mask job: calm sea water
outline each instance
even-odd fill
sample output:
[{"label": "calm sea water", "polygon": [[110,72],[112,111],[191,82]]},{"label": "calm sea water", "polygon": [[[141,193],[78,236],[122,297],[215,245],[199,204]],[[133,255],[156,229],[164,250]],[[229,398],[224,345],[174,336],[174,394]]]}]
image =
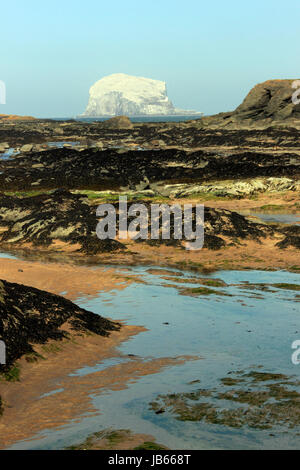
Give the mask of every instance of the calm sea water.
[{"label": "calm sea water", "polygon": [[[131,122],[177,122],[186,121],[194,119],[201,119],[201,115],[187,115],[181,116],[174,116],[142,116],[130,117]],[[77,117],[54,118],[49,118],[58,121],[64,121],[72,119],[83,122],[102,122],[111,118],[109,117],[98,117],[100,118],[95,117],[87,118],[76,116]]]}]

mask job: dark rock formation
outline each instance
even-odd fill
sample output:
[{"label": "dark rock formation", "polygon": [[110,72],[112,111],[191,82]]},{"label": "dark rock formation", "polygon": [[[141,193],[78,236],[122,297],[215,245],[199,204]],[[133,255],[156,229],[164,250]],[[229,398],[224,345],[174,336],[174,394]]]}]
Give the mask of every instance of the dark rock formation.
[{"label": "dark rock formation", "polygon": [[292,125],[300,125],[300,104],[295,105],[292,101],[292,96],[295,90],[292,86],[294,80],[269,80],[255,86],[251,90],[242,103],[234,112],[223,113],[202,119],[202,123],[207,126],[214,125],[212,126],[241,127],[245,126],[254,127],[257,125],[262,126],[268,126],[275,122],[286,122]]},{"label": "dark rock formation", "polygon": [[272,152],[260,152],[248,150],[238,152],[232,151],[223,152],[201,150],[190,152],[175,149],[138,151],[128,151],[88,149],[80,152],[72,149],[63,148],[22,155],[14,159],[0,162],[0,191],[65,188],[70,189],[92,189],[96,190],[119,189],[134,189],[142,183],[145,189],[151,184],[159,182],[174,183],[184,182],[191,183],[200,183],[204,181],[223,179],[235,179],[260,177],[283,176],[295,178],[300,178],[300,155],[295,152],[282,152],[280,156]]},{"label": "dark rock formation", "polygon": [[131,129],[134,127],[130,120],[127,116],[117,116],[104,121],[103,126],[108,128],[117,129]]},{"label": "dark rock formation", "polygon": [[281,241],[276,244],[280,248],[284,248],[293,247],[299,250],[300,250],[300,226],[294,225],[296,226],[285,227],[281,229],[280,228],[280,232],[284,234],[285,238]]},{"label": "dark rock formation", "polygon": [[[45,194],[24,199],[8,196],[0,196],[0,226],[4,228],[0,238],[0,245],[7,247],[20,247],[25,244],[32,243],[35,247],[57,249],[53,243],[57,241],[73,246],[75,251],[82,252],[92,255],[101,253],[110,252],[125,248],[123,244],[115,240],[99,240],[96,235],[97,218],[96,213],[96,206],[88,204],[87,198],[61,190],[58,190],[49,195]],[[258,241],[262,238],[273,234],[273,229],[265,225],[252,222],[238,213],[227,210],[205,207],[205,247],[211,249],[220,249],[228,243],[235,243],[239,240],[248,239],[254,239]],[[174,239],[174,220],[171,216],[171,240],[150,240],[145,242],[154,245],[162,243],[181,246],[183,241]],[[139,201],[148,208],[149,220],[149,234],[151,221],[149,201]],[[194,231],[196,222],[194,206],[192,220]],[[118,203],[114,203],[118,224]],[[162,226],[162,218],[160,218],[160,230]],[[129,217],[128,224],[134,219]]]},{"label": "dark rock formation", "polygon": [[277,120],[285,119],[290,117],[294,117],[300,119],[300,105],[295,106],[291,100],[294,89],[292,88],[293,80],[270,80],[263,83],[256,85],[248,94],[241,105],[235,111],[237,116],[241,119],[251,118],[254,120],[271,118]]},{"label": "dark rock formation", "polygon": [[0,226],[7,227],[7,230],[1,234],[1,243],[7,243],[11,246],[26,243],[31,243],[36,246],[43,247],[48,247],[55,239],[70,245],[78,245],[77,251],[92,254],[114,251],[123,248],[121,244],[114,240],[99,240],[96,235],[96,227],[97,223],[95,207],[90,207],[87,203],[87,198],[83,196],[72,194],[66,191],[58,190],[51,195],[42,195],[23,199],[6,196],[0,197]]},{"label": "dark rock formation", "polygon": [[27,286],[11,283],[4,281],[0,281],[0,339],[4,341],[6,346],[6,368],[23,355],[27,353],[33,353],[34,351],[32,344],[43,344],[49,339],[60,340],[68,335],[62,328],[65,324],[74,331],[91,332],[104,336],[108,336],[110,331],[119,329],[120,325],[112,322],[98,315],[80,308],[68,300],[59,296]]}]

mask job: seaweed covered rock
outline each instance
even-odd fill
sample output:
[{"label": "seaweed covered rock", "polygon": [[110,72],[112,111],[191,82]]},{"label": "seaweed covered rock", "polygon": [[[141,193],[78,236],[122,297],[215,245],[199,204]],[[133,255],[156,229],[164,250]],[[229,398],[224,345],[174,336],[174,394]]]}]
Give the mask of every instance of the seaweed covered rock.
[{"label": "seaweed covered rock", "polygon": [[[205,182],[216,181],[221,179],[238,181],[250,178],[258,178],[285,177],[293,180],[300,179],[300,157],[296,147],[283,148],[280,154],[274,152],[276,137],[267,137],[271,143],[273,148],[259,149],[251,149],[245,142],[245,149],[240,146],[236,149],[216,149],[220,142],[227,139],[223,136],[216,136],[215,132],[211,143],[198,143],[206,147],[193,151],[174,148],[131,150],[124,148],[106,149],[100,150],[97,146],[80,151],[70,148],[60,148],[18,155],[16,158],[0,160],[0,191],[21,191],[46,190],[59,188],[70,189],[112,190],[133,189],[140,189],[140,185],[154,189],[155,185],[183,183],[200,186]],[[299,143],[299,132],[293,138]],[[232,138],[229,134],[227,141],[233,144]],[[214,148],[206,148],[211,144]],[[249,140],[256,138],[250,136]]]},{"label": "seaweed covered rock", "polygon": [[[204,206],[204,248],[215,250],[220,249],[230,243],[236,243],[240,240],[254,240],[258,242],[265,237],[272,236],[274,232],[273,228],[264,224],[255,223],[243,216],[235,212],[224,209],[217,209]],[[159,217],[159,239],[156,240],[150,239],[145,242],[151,245],[161,245],[159,244],[184,246],[181,244],[187,240],[184,229],[182,241],[174,238],[175,227],[174,214],[170,213],[170,237],[163,239],[162,233],[164,224],[162,214]],[[199,223],[196,216],[196,208],[194,205],[191,212],[191,219],[185,215],[183,206],[182,209],[182,220],[183,224],[190,224],[194,232],[196,229],[196,224]],[[151,204],[147,201],[139,201],[148,209],[148,235],[151,231]],[[118,204],[114,204],[117,215],[117,226],[119,222]],[[128,217],[128,226],[134,218],[135,217]],[[146,240],[137,239],[136,242],[142,242]]]},{"label": "seaweed covered rock", "polygon": [[[85,196],[74,194],[64,190],[57,190],[50,194],[42,194],[37,196],[22,198],[10,196],[0,196],[0,226],[2,230],[0,236],[0,244],[5,247],[13,247],[33,246],[45,249],[78,252],[93,255],[112,252],[125,249],[125,245],[117,240],[113,239],[99,240],[96,233],[97,219],[95,206],[90,204]],[[265,237],[274,235],[275,229],[266,225],[253,222],[238,213],[223,209],[204,207],[204,218],[205,248],[217,250],[225,246],[229,243],[236,243],[240,240],[259,240]],[[163,239],[162,234],[163,221],[160,213],[159,229],[159,240],[145,240],[137,239],[136,242],[145,242],[155,246],[162,244],[181,246],[186,239],[178,240],[174,238],[174,217],[171,213],[170,222],[170,237]],[[151,205],[149,201],[139,201],[148,209],[148,235],[151,230]],[[191,223],[194,231],[196,227],[196,208],[193,206]],[[119,222],[119,203],[113,203],[116,211],[117,233]],[[128,217],[128,229],[130,224],[135,217]]]},{"label": "seaweed covered rock", "polygon": [[33,344],[43,344],[49,339],[60,340],[68,335],[67,330],[71,330],[85,332],[92,332],[98,335],[108,336],[110,331],[119,329],[120,325],[79,307],[70,301],[62,297],[30,287],[0,280],[0,339],[6,344],[6,367],[10,365],[24,354],[34,352]]},{"label": "seaweed covered rock", "polygon": [[21,198],[6,196],[0,196],[0,226],[7,228],[0,236],[0,242],[12,245],[30,243],[36,246],[45,247],[60,242],[68,245],[75,251],[91,254],[114,251],[123,248],[121,244],[114,240],[99,240],[96,235],[96,210],[88,205],[86,197],[61,190],[57,190],[49,195],[45,194],[33,197]]},{"label": "seaweed covered rock", "polygon": [[277,244],[278,247],[284,249],[284,248],[293,247],[299,250],[300,248],[300,226],[294,225],[296,226],[285,227],[279,231],[285,235],[285,238],[279,242]]}]

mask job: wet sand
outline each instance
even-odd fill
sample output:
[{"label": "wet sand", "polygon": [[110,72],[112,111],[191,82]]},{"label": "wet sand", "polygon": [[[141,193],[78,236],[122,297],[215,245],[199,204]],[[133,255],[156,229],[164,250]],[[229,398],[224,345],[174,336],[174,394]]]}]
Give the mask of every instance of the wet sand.
[{"label": "wet sand", "polygon": [[[93,297],[101,291],[107,291],[113,289],[122,289],[132,282],[140,282],[136,276],[126,276],[126,272],[116,268],[105,268],[106,265],[115,266],[153,265],[153,266],[178,268],[184,270],[194,270],[205,273],[220,270],[245,270],[249,269],[262,270],[286,270],[298,272],[300,268],[298,250],[292,247],[281,249],[275,245],[281,239],[267,238],[258,242],[254,240],[242,240],[235,246],[227,246],[219,250],[202,249],[197,251],[193,251],[182,248],[163,245],[153,247],[145,243],[135,243],[131,240],[123,242],[128,250],[114,253],[113,257],[109,254],[102,254],[98,257],[94,257],[94,263],[98,263],[98,267],[87,267],[72,263],[61,264],[52,262],[46,263],[5,259],[0,259],[0,279],[5,279],[10,282],[15,282],[31,286],[64,296],[74,301],[81,296],[89,296]],[[85,258],[80,254],[76,258],[83,263]],[[41,260],[46,253],[40,252]]]},{"label": "wet sand", "polygon": [[0,279],[4,279],[7,281],[27,285],[59,295],[62,295],[73,301],[82,296],[89,296],[94,297],[101,291],[107,291],[113,289],[124,289],[129,283],[134,281],[122,274],[111,268],[78,266],[73,264],[59,263],[46,263],[34,261],[18,260],[4,258],[0,258]]},{"label": "wet sand", "polygon": [[[21,373],[19,382],[0,382],[0,392],[4,405],[4,413],[0,421],[0,448],[7,448],[17,441],[30,438],[41,431],[66,425],[71,419],[80,419],[80,415],[96,412],[91,403],[91,394],[107,389],[119,390],[126,387],[127,383],[137,379],[141,376],[159,372],[164,367],[184,362],[186,358],[162,358],[149,361],[134,357],[128,357],[128,361],[101,371],[89,374],[82,377],[68,375],[81,367],[93,366],[105,359],[116,357],[124,358],[117,349],[118,345],[145,330],[142,326],[122,325],[120,332],[112,332],[108,338],[92,334],[87,336],[72,335],[70,339],[61,341],[48,341],[46,345],[34,345],[35,351],[43,357],[36,362],[27,362],[24,357],[18,361]],[[101,291],[125,288],[129,283],[134,282],[134,276],[128,277],[125,269],[123,274],[111,268],[99,267],[86,267],[69,264],[43,263],[35,261],[25,261],[0,258],[0,277],[12,282],[25,284],[59,294],[73,300],[81,296],[95,296]],[[138,445],[143,442],[144,436],[139,436],[131,443]],[[58,393],[42,396],[52,391],[63,389]]]},{"label": "wet sand", "polygon": [[[227,246],[219,250],[202,249],[198,251],[193,251],[161,245],[154,248],[144,243],[134,244],[130,242],[127,243],[128,253],[115,253],[113,263],[119,265],[155,265],[163,267],[171,267],[186,270],[196,270],[203,273],[226,269],[243,270],[251,269],[262,270],[271,270],[284,269],[294,271],[300,270],[300,264],[298,260],[298,251],[294,248],[280,249],[274,245],[279,241],[273,238],[262,240],[260,243],[252,240],[242,240],[239,245],[231,246]],[[109,262],[108,257],[102,256],[101,263]]]},{"label": "wet sand", "polygon": [[[46,429],[58,428],[66,424],[72,419],[79,419],[83,415],[97,413],[92,404],[91,395],[108,389],[115,390],[125,389],[128,383],[136,380],[141,376],[158,373],[164,367],[183,363],[191,357],[163,358],[146,361],[137,357],[122,356],[116,348],[121,342],[130,340],[131,336],[146,330],[142,327],[134,326],[123,326],[119,332],[114,332],[107,338],[91,335],[85,336],[73,335],[70,340],[56,341],[50,341],[45,345],[35,345],[35,350],[43,357],[36,362],[27,363],[24,357],[17,363],[21,371],[20,382],[0,382],[0,394],[4,403],[4,412],[0,422],[0,448],[7,448],[17,441],[27,439]],[[128,361],[105,369],[100,371],[81,376],[68,375],[81,367],[92,366],[110,357],[128,357]],[[52,390],[62,390],[57,393],[51,394]]]}]

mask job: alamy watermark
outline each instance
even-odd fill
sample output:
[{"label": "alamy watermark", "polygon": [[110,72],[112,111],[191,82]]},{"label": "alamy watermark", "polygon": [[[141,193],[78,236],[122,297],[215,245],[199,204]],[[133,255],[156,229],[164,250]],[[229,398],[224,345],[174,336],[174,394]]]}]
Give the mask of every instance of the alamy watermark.
[{"label": "alamy watermark", "polygon": [[128,208],[126,196],[119,196],[118,214],[114,204],[102,204],[98,206],[96,214],[101,219],[97,225],[96,232],[99,239],[103,240],[116,238],[125,240],[129,238],[133,240],[145,240],[149,239],[154,240],[168,240],[172,239],[185,241],[185,248],[189,250],[198,250],[202,249],[204,242],[204,204],[196,204],[193,208],[193,204],[184,204],[182,209],[181,205],[177,204],[172,205],[162,204],[153,204],[148,205],[141,203],[131,204]]},{"label": "alamy watermark", "polygon": [[300,365],[300,340],[296,340],[292,343],[291,348],[294,349],[295,349],[291,357],[292,363],[295,365]]},{"label": "alamy watermark", "polygon": [[4,81],[0,80],[0,104],[4,104],[5,106],[6,102],[6,86]]},{"label": "alamy watermark", "polygon": [[300,104],[300,80],[294,80],[292,84],[292,88],[297,90],[292,94],[292,101],[294,105],[296,105]]},{"label": "alamy watermark", "polygon": [[5,341],[0,340],[0,365],[5,365],[6,363],[6,346],[4,342]]}]

